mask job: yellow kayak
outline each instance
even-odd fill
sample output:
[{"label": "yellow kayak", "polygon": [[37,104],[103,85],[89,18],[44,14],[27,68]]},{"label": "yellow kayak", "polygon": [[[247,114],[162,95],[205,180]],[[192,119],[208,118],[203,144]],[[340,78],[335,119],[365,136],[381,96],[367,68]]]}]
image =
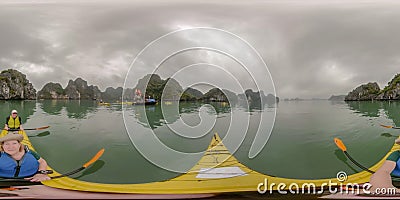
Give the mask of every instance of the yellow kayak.
[{"label": "yellow kayak", "polygon": [[111,106],[111,104],[109,103],[104,102],[100,103],[99,101],[98,105],[101,106]]},{"label": "yellow kayak", "polygon": [[[203,156],[193,168],[186,173],[172,179],[165,181],[137,184],[107,184],[82,181],[66,177],[41,182],[45,185],[56,188],[81,191],[117,193],[154,194],[204,194],[234,192],[257,191],[257,186],[267,180],[268,184],[275,183],[275,185],[268,185],[267,189],[278,190],[277,186],[281,183],[287,185],[280,190],[289,189],[290,184],[298,184],[301,190],[302,184],[313,184],[317,187],[325,186],[330,182],[344,185],[348,183],[365,183],[369,181],[371,173],[364,171],[348,176],[346,181],[339,183],[336,177],[326,179],[310,180],[290,179],[271,176],[257,172],[240,163],[227,149],[216,133],[207,150]],[[400,149],[399,145],[395,144],[387,155],[380,161],[369,169],[375,171],[382,165],[388,155],[392,152]],[[21,132],[25,138],[23,143],[27,145],[32,149],[33,148],[25,132]],[[50,176],[56,176],[60,174],[56,172]]]},{"label": "yellow kayak", "polygon": [[[64,189],[84,191],[100,192],[119,193],[157,194],[202,194],[232,192],[257,191],[257,186],[261,183],[265,183],[265,179],[270,183],[276,183],[272,187],[267,189],[277,190],[277,186],[280,182],[286,185],[284,189],[289,189],[289,186],[294,183],[299,185],[313,183],[317,187],[321,187],[330,182],[335,183],[339,183],[336,177],[328,179],[308,180],[292,179],[276,177],[262,174],[251,169],[242,164],[230,153],[216,133],[207,150],[203,156],[193,168],[186,173],[170,180],[150,183],[136,184],[110,184],[87,182],[68,178],[64,178],[43,182],[47,186]],[[341,183],[344,185],[348,183],[365,183],[369,181],[371,173],[364,171],[348,176],[347,180]],[[378,169],[383,163],[388,155],[394,151],[400,149],[400,146],[396,144],[384,158],[369,169],[374,171]]]}]

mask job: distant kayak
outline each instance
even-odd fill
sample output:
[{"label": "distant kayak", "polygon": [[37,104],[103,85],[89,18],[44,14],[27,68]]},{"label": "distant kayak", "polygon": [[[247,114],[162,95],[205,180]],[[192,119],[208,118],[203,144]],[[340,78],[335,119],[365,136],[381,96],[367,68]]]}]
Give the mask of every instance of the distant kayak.
[{"label": "distant kayak", "polygon": [[103,106],[110,106],[112,104],[104,102],[99,102],[98,105]]}]

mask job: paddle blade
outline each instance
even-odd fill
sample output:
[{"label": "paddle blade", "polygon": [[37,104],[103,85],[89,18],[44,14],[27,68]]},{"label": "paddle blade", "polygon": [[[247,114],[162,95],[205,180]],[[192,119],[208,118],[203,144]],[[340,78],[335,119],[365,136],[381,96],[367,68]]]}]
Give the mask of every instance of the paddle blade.
[{"label": "paddle blade", "polygon": [[45,126],[41,127],[35,129],[37,130],[41,130],[49,128],[51,126]]},{"label": "paddle blade", "polygon": [[385,128],[393,128],[393,126],[385,125],[381,124],[379,125]]},{"label": "paddle blade", "polygon": [[84,168],[86,168],[98,160],[103,154],[105,150],[104,148],[102,149],[98,152],[96,154],[92,159],[83,165]]},{"label": "paddle blade", "polygon": [[345,145],[343,144],[342,140],[341,140],[338,138],[334,138],[334,141],[337,147],[343,151],[345,152],[347,149]]}]

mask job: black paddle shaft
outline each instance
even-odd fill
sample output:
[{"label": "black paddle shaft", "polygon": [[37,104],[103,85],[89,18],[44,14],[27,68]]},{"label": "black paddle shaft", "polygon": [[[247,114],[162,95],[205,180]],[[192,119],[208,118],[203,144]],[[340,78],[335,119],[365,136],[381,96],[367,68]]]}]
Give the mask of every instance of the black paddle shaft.
[{"label": "black paddle shaft", "polygon": [[58,176],[50,177],[52,179],[62,178],[63,177],[72,175],[77,173],[85,169],[85,167],[81,167],[73,171],[63,174],[62,174]]},{"label": "black paddle shaft", "polygon": [[360,168],[369,172],[373,174],[376,172],[372,171],[369,169],[365,167],[353,159],[347,152],[348,151],[344,151],[345,155],[356,165]]}]

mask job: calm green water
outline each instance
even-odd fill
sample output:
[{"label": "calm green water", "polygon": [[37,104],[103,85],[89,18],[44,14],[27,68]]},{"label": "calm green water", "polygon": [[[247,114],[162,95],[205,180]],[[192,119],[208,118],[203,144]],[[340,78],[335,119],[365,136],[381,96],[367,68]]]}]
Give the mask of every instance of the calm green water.
[{"label": "calm green water", "polygon": [[[121,105],[115,104],[109,107],[99,106],[94,101],[0,101],[0,110],[5,120],[12,109],[17,109],[24,122],[25,129],[47,125],[52,126],[46,131],[28,131],[31,141],[37,150],[53,168],[60,172],[67,172],[80,166],[93,156],[99,149],[104,147],[106,151],[101,160],[82,174],[78,174],[75,178],[87,181],[109,183],[136,183],[157,181],[176,177],[178,173],[161,169],[145,159],[132,143],[129,136],[142,144],[155,150],[151,154],[167,160],[169,164],[189,169],[196,163],[196,159],[182,161],[176,158],[164,158],[158,147],[147,144],[146,134],[153,133],[165,144],[176,150],[190,153],[203,151],[207,148],[213,133],[217,132],[223,137],[230,127],[234,138],[245,134],[240,131],[241,123],[231,123],[233,115],[238,116],[250,115],[250,125],[244,141],[235,155],[242,163],[257,171],[274,176],[297,178],[322,178],[335,177],[338,171],[344,171],[350,174],[360,170],[351,164],[333,143],[333,137],[340,137],[347,146],[349,153],[358,161],[368,167],[380,160],[391,147],[396,136],[400,134],[399,130],[385,129],[379,126],[380,123],[400,126],[400,102],[341,102],[319,101],[279,102],[279,104],[247,109],[240,106],[230,107],[224,104],[215,104],[205,107],[196,103],[181,103],[177,112],[175,104],[151,106],[144,108],[137,106],[126,106],[124,113]],[[271,137],[258,156],[252,159],[248,159],[248,153],[254,138],[260,116],[271,116],[276,109],[277,114]],[[186,134],[196,139],[190,139],[175,135],[171,127],[179,127],[182,121],[191,126],[200,124],[199,108],[205,109],[206,116],[215,116],[215,122],[208,133],[203,136],[194,128]],[[123,116],[127,122],[128,133],[124,125]],[[231,144],[227,144],[229,149],[235,148]]]}]

